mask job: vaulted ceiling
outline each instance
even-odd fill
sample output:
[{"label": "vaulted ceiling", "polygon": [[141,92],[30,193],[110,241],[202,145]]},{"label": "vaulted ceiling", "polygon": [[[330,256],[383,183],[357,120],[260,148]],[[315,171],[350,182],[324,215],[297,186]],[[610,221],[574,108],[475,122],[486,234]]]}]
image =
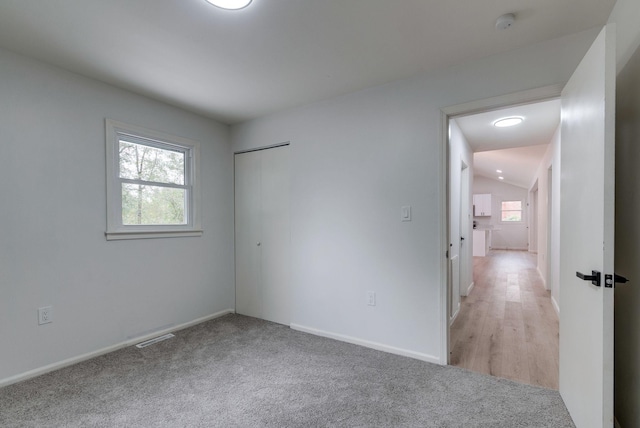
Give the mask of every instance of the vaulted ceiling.
[{"label": "vaulted ceiling", "polygon": [[[1,0],[0,5],[0,46],[102,81],[229,123],[234,123],[288,108],[479,58],[605,24],[615,0],[394,0],[256,0],[247,8],[237,11],[225,11],[198,0]],[[494,28],[496,17],[508,12],[515,12],[517,19],[511,30],[499,31]]]},{"label": "vaulted ceiling", "polygon": [[[500,176],[504,182],[528,189],[531,185],[537,170],[560,123],[561,109],[561,103],[559,99],[494,110],[488,112],[455,118],[457,123],[474,153],[474,174],[497,180]],[[518,116],[524,119],[522,123],[516,126],[505,128],[498,128],[492,124],[500,118]],[[497,174],[497,170],[503,171]]]}]

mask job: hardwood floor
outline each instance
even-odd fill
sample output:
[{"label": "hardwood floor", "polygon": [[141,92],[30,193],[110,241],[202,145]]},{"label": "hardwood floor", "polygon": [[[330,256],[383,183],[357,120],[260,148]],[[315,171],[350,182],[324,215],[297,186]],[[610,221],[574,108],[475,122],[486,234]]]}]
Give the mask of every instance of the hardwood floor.
[{"label": "hardwood floor", "polygon": [[558,389],[558,361],[559,321],[551,302],[550,294],[544,287],[542,280],[536,268],[535,255],[524,251],[505,251],[493,250],[485,257],[474,257],[473,273],[475,285],[469,296],[462,298],[460,312],[451,328],[450,354],[450,364],[487,374],[554,389]]}]

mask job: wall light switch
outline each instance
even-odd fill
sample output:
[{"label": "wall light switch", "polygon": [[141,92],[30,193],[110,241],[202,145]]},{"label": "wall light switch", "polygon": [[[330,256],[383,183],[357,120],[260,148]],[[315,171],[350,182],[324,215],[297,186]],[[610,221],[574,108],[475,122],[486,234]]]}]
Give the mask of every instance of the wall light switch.
[{"label": "wall light switch", "polygon": [[401,209],[401,220],[402,222],[406,222],[411,221],[411,206],[402,206]]}]

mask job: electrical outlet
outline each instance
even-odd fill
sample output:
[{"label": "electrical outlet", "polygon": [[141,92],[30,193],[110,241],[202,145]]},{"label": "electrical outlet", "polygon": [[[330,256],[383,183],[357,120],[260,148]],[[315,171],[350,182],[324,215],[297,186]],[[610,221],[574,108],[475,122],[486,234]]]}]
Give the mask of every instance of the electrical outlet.
[{"label": "electrical outlet", "polygon": [[50,323],[53,321],[53,313],[52,306],[45,306],[47,307],[42,307],[38,309],[38,324],[40,325]]},{"label": "electrical outlet", "polygon": [[367,305],[371,306],[375,306],[376,304],[376,299],[375,292],[373,291],[367,291]]}]

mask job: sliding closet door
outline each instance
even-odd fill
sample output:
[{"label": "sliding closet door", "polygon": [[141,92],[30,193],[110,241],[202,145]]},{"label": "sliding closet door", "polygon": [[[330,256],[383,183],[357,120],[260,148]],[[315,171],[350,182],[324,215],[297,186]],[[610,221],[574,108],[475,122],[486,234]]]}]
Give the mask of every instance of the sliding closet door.
[{"label": "sliding closet door", "polygon": [[284,324],[290,324],[290,312],[291,292],[289,284],[290,249],[289,202],[289,146],[274,148],[235,155],[236,170],[236,311],[241,314],[252,316]]}]

